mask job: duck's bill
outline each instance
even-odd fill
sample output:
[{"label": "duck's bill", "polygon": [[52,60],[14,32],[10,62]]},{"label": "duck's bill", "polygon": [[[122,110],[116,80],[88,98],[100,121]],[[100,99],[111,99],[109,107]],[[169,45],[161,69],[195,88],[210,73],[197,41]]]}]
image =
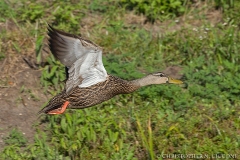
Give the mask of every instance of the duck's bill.
[{"label": "duck's bill", "polygon": [[174,79],[170,77],[168,79],[168,83],[177,84],[182,84],[184,83],[180,80]]}]

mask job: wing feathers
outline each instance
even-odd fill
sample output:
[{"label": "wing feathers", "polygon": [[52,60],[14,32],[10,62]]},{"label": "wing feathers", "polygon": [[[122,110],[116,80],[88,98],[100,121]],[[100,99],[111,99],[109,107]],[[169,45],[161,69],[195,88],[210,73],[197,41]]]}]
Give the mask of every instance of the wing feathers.
[{"label": "wing feathers", "polygon": [[55,57],[61,61],[68,69],[69,78],[66,83],[66,90],[68,94],[73,88],[78,87],[88,87],[95,84],[106,80],[107,76],[107,73],[103,65],[102,60],[102,52],[101,48],[97,46],[97,45],[90,41],[74,35],[60,31],[55,29],[49,25],[48,31],[49,39],[49,46],[51,51]]}]

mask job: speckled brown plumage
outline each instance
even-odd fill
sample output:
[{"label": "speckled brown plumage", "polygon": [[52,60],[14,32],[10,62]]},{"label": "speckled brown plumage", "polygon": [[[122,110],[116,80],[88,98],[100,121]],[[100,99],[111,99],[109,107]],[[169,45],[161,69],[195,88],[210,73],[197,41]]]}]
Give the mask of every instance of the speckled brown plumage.
[{"label": "speckled brown plumage", "polygon": [[40,111],[39,113],[47,113],[52,110],[61,107],[65,101],[69,101],[70,103],[67,108],[83,109],[84,108],[90,107],[103,102],[110,99],[115,96],[119,94],[124,94],[131,93],[138,89],[140,86],[135,84],[134,82],[124,80],[114,76],[110,75],[108,75],[108,79],[106,81],[102,82],[99,83],[89,87],[83,88],[75,87],[77,88],[73,89],[71,93],[67,94],[65,90],[60,93],[50,100],[47,106]]}]

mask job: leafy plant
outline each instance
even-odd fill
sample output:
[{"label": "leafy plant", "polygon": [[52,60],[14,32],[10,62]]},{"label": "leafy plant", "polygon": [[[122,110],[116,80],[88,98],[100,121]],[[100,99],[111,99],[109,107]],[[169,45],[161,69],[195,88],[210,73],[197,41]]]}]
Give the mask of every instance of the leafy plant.
[{"label": "leafy plant", "polygon": [[5,54],[1,52],[0,53],[0,60],[5,58]]},{"label": "leafy plant", "polygon": [[12,5],[10,5],[5,1],[1,1],[0,4],[0,15],[1,13],[0,21],[5,21],[6,19],[4,18],[11,18],[16,16],[16,12],[14,12],[14,11],[11,6]]},{"label": "leafy plant", "polygon": [[149,160],[150,158],[151,160],[155,159],[155,156],[153,148],[154,147],[153,144],[153,139],[152,135],[153,137],[152,133],[151,120],[149,116],[149,118],[147,128],[148,134],[147,132],[148,136],[148,137],[145,135],[144,130],[141,125],[140,121],[137,118],[137,126],[140,133],[140,136],[142,140],[142,142],[148,153]]},{"label": "leafy plant", "polygon": [[25,9],[27,8],[21,10],[22,12],[21,17],[24,21],[27,20],[31,20],[29,21],[34,22],[39,19],[43,17],[44,13],[44,10],[45,6],[41,4],[37,3],[31,3],[26,6],[29,8]]},{"label": "leafy plant", "polygon": [[16,129],[13,129],[9,134],[8,136],[4,138],[4,142],[8,145],[13,145],[21,147],[25,146],[27,142],[27,140],[21,132]]},{"label": "leafy plant", "polygon": [[59,61],[55,61],[54,57],[52,55],[47,58],[48,65],[45,66],[42,70],[41,82],[46,89],[52,85],[54,86],[56,90],[60,91],[63,87],[63,83],[62,83],[65,79],[65,72],[64,68],[60,62]]},{"label": "leafy plant", "polygon": [[147,16],[149,20],[153,22],[158,19],[162,20],[168,18],[172,18],[180,15],[183,14],[186,9],[186,1],[184,0],[149,0],[151,1],[145,0],[140,1],[136,0],[121,0],[122,3],[126,5],[127,8],[135,10],[138,14],[142,14]]},{"label": "leafy plant", "polygon": [[[68,2],[63,2],[62,0],[62,2],[54,4],[53,12],[54,20],[54,24],[60,25],[59,26],[59,28],[63,28],[61,27],[65,26],[63,27],[68,29],[66,30],[71,30],[74,32],[78,31],[79,27],[79,22],[82,17],[83,17],[84,13],[84,8],[85,6],[80,3],[74,3],[72,4]],[[78,11],[81,10],[81,12]]]},{"label": "leafy plant", "polygon": [[234,6],[234,1],[232,0],[214,0],[215,4],[217,8],[217,9],[221,8],[225,10],[230,8]]}]

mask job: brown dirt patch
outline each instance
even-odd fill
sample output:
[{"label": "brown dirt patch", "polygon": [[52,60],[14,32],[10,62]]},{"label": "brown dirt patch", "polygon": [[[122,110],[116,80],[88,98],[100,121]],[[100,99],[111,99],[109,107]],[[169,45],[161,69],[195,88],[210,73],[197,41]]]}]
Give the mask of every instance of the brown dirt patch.
[{"label": "brown dirt patch", "polygon": [[4,142],[3,138],[7,136],[12,129],[16,128],[25,135],[30,143],[33,139],[35,131],[33,125],[36,121],[38,117],[37,113],[48,99],[44,93],[42,88],[40,84],[40,79],[41,71],[32,69],[27,65],[23,59],[23,57],[35,55],[35,47],[33,44],[34,38],[26,35],[16,26],[14,26],[14,22],[9,21],[5,23],[6,24],[1,23],[1,30],[5,30],[7,39],[1,39],[1,49],[6,56],[4,59],[0,60],[0,101],[1,105],[0,120],[0,150],[2,150],[4,146]]},{"label": "brown dirt patch", "polygon": [[16,128],[24,134],[28,140],[33,141],[34,129],[32,126],[36,121],[38,117],[37,114],[41,107],[48,99],[44,94],[41,88],[39,80],[40,78],[40,71],[31,69],[26,65],[22,59],[18,59],[20,60],[15,64],[5,63],[7,64],[3,67],[10,68],[14,65],[14,69],[9,70],[8,74],[1,74],[1,79],[5,79],[5,85],[1,85],[0,92],[1,109],[0,116],[0,124],[1,122],[0,131],[0,150],[4,145],[3,138],[7,136],[10,131],[14,128]]}]

